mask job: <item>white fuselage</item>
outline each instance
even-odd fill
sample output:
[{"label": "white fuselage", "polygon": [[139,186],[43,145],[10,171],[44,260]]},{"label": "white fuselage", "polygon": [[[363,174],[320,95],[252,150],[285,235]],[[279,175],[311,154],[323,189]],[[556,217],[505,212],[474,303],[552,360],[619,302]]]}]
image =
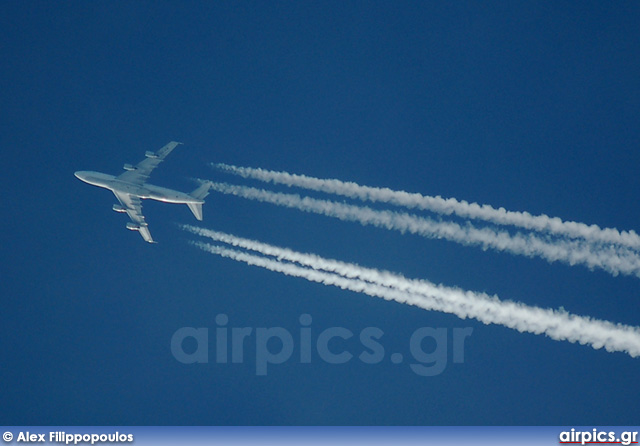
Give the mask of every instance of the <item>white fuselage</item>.
[{"label": "white fuselage", "polygon": [[167,203],[186,204],[192,203],[195,204],[203,204],[204,200],[197,199],[190,195],[185,193],[162,187],[149,184],[139,185],[117,179],[115,176],[98,172],[88,171],[77,171],[74,175],[83,182],[96,186],[107,189],[136,196],[142,199],[150,199]]}]

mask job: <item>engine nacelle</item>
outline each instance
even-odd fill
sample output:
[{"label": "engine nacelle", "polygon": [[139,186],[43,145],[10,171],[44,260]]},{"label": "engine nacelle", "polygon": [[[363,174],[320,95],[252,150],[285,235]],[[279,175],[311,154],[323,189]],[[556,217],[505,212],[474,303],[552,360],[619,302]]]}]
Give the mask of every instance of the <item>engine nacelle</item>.
[{"label": "engine nacelle", "polygon": [[123,168],[127,171],[132,171],[136,170],[136,167],[130,164],[124,164]]},{"label": "engine nacelle", "polygon": [[128,222],[126,225],[126,228],[133,231],[138,231],[140,230],[140,226],[132,222]]},{"label": "engine nacelle", "polygon": [[150,151],[146,151],[145,153],[145,157],[150,158],[158,158],[158,155],[154,152]]},{"label": "engine nacelle", "polygon": [[114,204],[112,209],[116,212],[122,213],[126,212],[126,209],[120,205],[116,204]]}]

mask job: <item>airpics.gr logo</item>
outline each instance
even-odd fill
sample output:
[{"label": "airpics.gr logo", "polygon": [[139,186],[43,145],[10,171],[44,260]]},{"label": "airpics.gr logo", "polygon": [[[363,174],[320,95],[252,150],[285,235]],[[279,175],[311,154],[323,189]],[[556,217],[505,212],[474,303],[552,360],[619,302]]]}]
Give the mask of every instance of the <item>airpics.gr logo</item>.
[{"label": "airpics.gr logo", "polygon": [[[267,375],[269,365],[282,364],[290,360],[298,360],[302,364],[310,364],[314,359],[330,364],[344,364],[356,359],[365,364],[379,364],[387,360],[394,364],[405,363],[405,354],[397,352],[388,355],[382,342],[384,332],[378,327],[367,327],[356,333],[344,327],[330,327],[320,331],[312,326],[312,316],[303,313],[299,318],[299,327],[294,334],[284,327],[229,327],[229,317],[225,314],[218,314],[216,318],[215,339],[210,339],[209,328],[184,327],[175,331],[171,339],[171,352],[175,359],[184,364],[208,364],[210,360],[210,345],[215,345],[215,364],[243,364],[249,352],[255,352],[255,375]],[[443,328],[422,327],[415,330],[410,337],[408,348],[410,357],[408,361],[410,369],[418,375],[427,377],[439,375],[446,369],[450,353],[453,363],[463,363],[465,339],[473,333],[473,327],[447,329]]]},{"label": "airpics.gr logo", "polygon": [[594,428],[590,430],[583,431],[573,428],[569,431],[564,431],[559,434],[559,444],[600,444],[614,444],[629,445],[638,443],[637,439],[638,431],[627,431],[621,432],[619,436],[613,431],[605,431]]}]

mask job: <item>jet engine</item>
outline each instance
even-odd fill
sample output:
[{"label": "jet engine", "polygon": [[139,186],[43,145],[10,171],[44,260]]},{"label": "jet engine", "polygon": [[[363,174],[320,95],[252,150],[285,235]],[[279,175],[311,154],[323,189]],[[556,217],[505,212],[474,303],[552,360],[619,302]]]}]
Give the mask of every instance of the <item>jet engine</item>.
[{"label": "jet engine", "polygon": [[126,212],[126,209],[120,205],[116,204],[114,204],[112,209],[116,212],[122,213]]},{"label": "jet engine", "polygon": [[126,225],[126,228],[133,231],[138,231],[140,230],[140,226],[134,223],[130,222],[129,221]]},{"label": "jet engine", "polygon": [[146,151],[145,153],[145,157],[150,158],[158,158],[158,155],[154,152],[150,151]]},{"label": "jet engine", "polygon": [[124,164],[123,169],[128,171],[132,171],[136,170],[136,167],[130,164]]}]

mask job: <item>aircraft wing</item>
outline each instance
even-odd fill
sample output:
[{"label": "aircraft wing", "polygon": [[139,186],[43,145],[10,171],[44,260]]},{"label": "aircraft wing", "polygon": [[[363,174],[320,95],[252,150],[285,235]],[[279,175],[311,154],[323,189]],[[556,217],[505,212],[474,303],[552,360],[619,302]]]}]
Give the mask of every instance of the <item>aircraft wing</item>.
[{"label": "aircraft wing", "polygon": [[145,153],[146,158],[135,166],[131,166],[125,165],[126,171],[117,177],[117,178],[127,182],[140,185],[144,184],[149,177],[151,173],[177,145],[182,144],[173,140],[156,152],[151,152],[149,151]]},{"label": "aircraft wing", "polygon": [[139,197],[125,193],[113,191],[114,194],[123,207],[133,223],[127,225],[127,228],[138,231],[145,241],[151,243],[155,243],[148,229],[148,226],[142,213],[142,207],[141,200]]}]

